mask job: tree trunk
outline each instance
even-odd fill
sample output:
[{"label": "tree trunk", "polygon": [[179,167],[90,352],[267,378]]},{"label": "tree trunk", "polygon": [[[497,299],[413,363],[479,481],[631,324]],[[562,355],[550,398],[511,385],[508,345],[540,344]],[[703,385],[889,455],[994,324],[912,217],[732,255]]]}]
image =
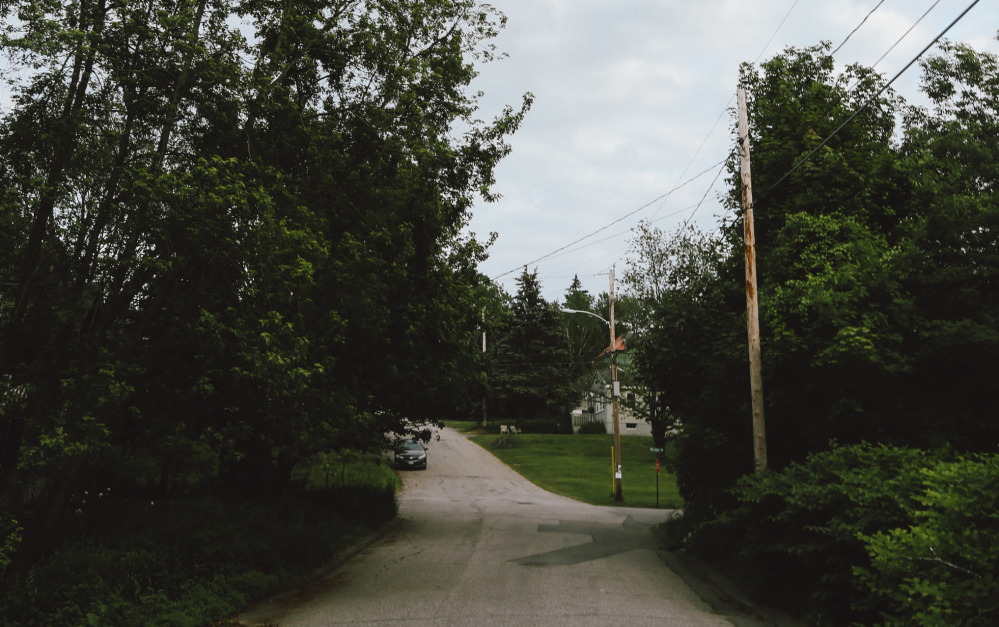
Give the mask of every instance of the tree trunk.
[{"label": "tree trunk", "polygon": [[[24,251],[14,305],[0,349],[0,373],[12,372],[11,354],[23,331],[23,323],[28,310],[28,302],[42,250],[43,243],[67,168],[75,151],[79,127],[79,118],[92,76],[96,55],[96,46],[85,47],[81,46],[77,49],[72,77],[66,91],[62,112],[57,124],[59,130],[52,145],[52,159],[38,204],[35,209],[32,225]],[[92,7],[93,13],[90,34],[96,37],[103,29],[106,10],[105,0],[100,0],[99,6]],[[84,6],[81,2],[81,23],[84,19]]]}]

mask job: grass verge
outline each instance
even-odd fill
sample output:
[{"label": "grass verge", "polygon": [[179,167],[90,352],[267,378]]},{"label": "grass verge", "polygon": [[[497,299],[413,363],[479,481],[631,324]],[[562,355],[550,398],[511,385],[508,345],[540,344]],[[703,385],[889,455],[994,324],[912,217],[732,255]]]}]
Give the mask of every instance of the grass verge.
[{"label": "grass verge", "polygon": [[[652,437],[630,436],[622,437],[622,491],[624,501],[615,502],[612,495],[613,485],[611,450],[614,436],[601,434],[583,435],[527,435],[511,436],[493,435],[478,435],[470,438],[526,478],[545,490],[591,504],[649,508],[656,508],[656,488],[655,453],[649,450],[653,445]],[[675,477],[663,470],[659,475],[659,508],[682,509],[683,502],[678,492]]]}]

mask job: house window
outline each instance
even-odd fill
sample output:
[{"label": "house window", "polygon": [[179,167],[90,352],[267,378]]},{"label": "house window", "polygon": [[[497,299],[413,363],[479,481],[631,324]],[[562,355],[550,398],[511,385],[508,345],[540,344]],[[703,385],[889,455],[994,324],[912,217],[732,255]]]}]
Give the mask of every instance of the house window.
[{"label": "house window", "polygon": [[625,425],[626,429],[631,430],[637,430],[637,423],[626,423]]}]

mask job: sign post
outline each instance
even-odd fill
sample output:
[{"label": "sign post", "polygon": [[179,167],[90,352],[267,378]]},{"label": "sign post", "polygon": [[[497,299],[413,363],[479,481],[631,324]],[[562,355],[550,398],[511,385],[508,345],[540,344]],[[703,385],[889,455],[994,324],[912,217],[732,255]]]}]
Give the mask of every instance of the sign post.
[{"label": "sign post", "polygon": [[611,494],[613,497],[615,490],[616,483],[615,474],[615,465],[616,457],[615,448],[612,444],[611,449],[611,480],[612,478],[611,487]]},{"label": "sign post", "polygon": [[659,476],[661,467],[659,458],[657,457],[655,462],[656,480],[656,508],[659,509]]}]

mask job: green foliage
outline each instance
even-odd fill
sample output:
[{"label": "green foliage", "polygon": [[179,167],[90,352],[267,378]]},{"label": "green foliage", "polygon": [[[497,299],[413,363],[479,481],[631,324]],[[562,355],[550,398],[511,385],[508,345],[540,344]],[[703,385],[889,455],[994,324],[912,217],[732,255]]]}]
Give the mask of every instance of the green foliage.
[{"label": "green foliage", "polygon": [[812,613],[816,623],[843,624],[850,616],[850,605],[857,597],[852,568],[865,562],[865,547],[857,535],[905,525],[918,488],[919,475],[928,456],[919,450],[857,445],[837,448],[810,456],[806,462],[792,464],[782,471],[758,473],[741,478],[735,493],[739,506],[722,514],[715,522],[708,522],[690,539],[695,546],[718,540],[727,544],[712,547],[712,553],[719,556],[727,550],[735,554],[746,579],[754,582],[754,593],[766,596],[801,613]]},{"label": "green foliage", "polygon": [[[752,158],[768,465],[777,471],[827,448],[829,440],[852,444],[863,441],[930,449],[948,445],[960,453],[992,452],[999,438],[993,399],[999,361],[999,299],[993,285],[999,273],[999,204],[995,195],[999,154],[999,64],[994,56],[949,43],[923,64],[925,89],[933,104],[927,109],[913,109],[887,90],[795,171],[790,169],[879,91],[883,79],[866,67],[850,66],[839,71],[825,45],[787,50],[757,67],[744,65],[740,79],[746,88]],[[745,322],[744,259],[739,159],[730,158],[729,214],[717,236],[684,231],[669,236],[645,225],[634,242],[626,285],[647,312],[636,364],[639,378],[676,422],[678,481],[694,526],[738,505],[729,490],[753,467]]]},{"label": "green foliage", "polygon": [[5,624],[29,626],[66,625],[160,625],[198,627],[237,611],[324,563],[365,530],[385,523],[396,515],[395,484],[383,482],[377,486],[350,485],[308,493],[274,502],[222,502],[201,499],[130,502],[113,500],[81,507],[67,528],[59,550],[23,575],[9,579],[0,598],[0,613]]},{"label": "green foliage", "polygon": [[577,276],[566,292],[563,308],[575,311],[590,312],[596,315],[578,314],[565,314],[563,318],[576,376],[584,381],[580,388],[580,396],[589,390],[594,362],[609,343],[608,326],[595,316],[598,315],[607,319],[607,312],[598,313],[598,309],[605,305],[606,295],[602,294],[596,299],[583,289]]},{"label": "green foliage", "polygon": [[[28,391],[15,419],[24,422],[23,444],[3,495],[17,506],[47,512],[40,518],[21,517],[32,560],[46,552],[70,499],[98,479],[133,484],[129,469],[142,469],[142,489],[175,496],[191,490],[286,492],[296,464],[329,450],[376,451],[385,444],[384,434],[457,413],[481,384],[481,357],[475,348],[484,280],[476,270],[489,245],[463,233],[475,197],[493,198],[494,170],[532,102],[529,94],[487,123],[476,118],[475,65],[495,57],[490,41],[504,25],[503,14],[477,0],[389,3],[376,0],[224,3],[204,0],[107,4],[70,0],[62,3],[0,3],[0,54],[9,68],[11,105],[0,117],[0,294],[12,306],[0,308],[0,373],[11,388]],[[46,486],[37,496],[24,486]]]},{"label": "green foliage", "polygon": [[18,525],[18,521],[5,512],[0,515],[0,576],[2,576],[11,562],[22,540],[23,528]]},{"label": "green foliage", "polygon": [[324,490],[333,487],[358,486],[379,491],[383,486],[391,484],[397,489],[401,489],[401,479],[381,457],[363,454],[348,450],[341,450],[323,454],[317,454],[297,466],[292,475],[293,480],[311,490]]},{"label": "green foliage", "polygon": [[624,285],[643,304],[639,340],[635,345],[637,380],[647,390],[642,396],[660,412],[660,432],[672,431],[671,439],[677,441],[676,475],[681,493],[685,500],[688,519],[709,519],[731,502],[727,491],[752,463],[751,448],[738,446],[732,432],[741,427],[734,413],[734,407],[749,414],[747,391],[749,387],[744,344],[746,331],[741,325],[739,306],[744,306],[744,296],[737,290],[742,283],[741,268],[723,262],[724,242],[691,229],[669,234],[645,225],[633,246],[629,272],[625,272]]},{"label": "green foliage", "polygon": [[589,422],[582,424],[578,432],[580,434],[606,434],[607,432],[605,423],[601,422]]},{"label": "green foliage", "polygon": [[578,399],[573,385],[574,375],[566,330],[556,304],[548,302],[542,297],[536,271],[530,273],[526,268],[517,280],[518,288],[493,335],[489,377],[492,415],[510,416],[520,428],[533,420],[549,421],[557,424],[557,429],[564,430],[569,420],[569,412]]},{"label": "green foliage", "polygon": [[940,461],[921,469],[913,506],[907,510],[909,525],[857,535],[865,543],[870,559],[869,565],[855,566],[854,571],[868,596],[854,603],[858,607],[879,611],[886,625],[915,625],[933,627],[957,625],[982,626],[995,624],[999,619],[999,599],[995,593],[999,584],[999,456],[991,455]]},{"label": "green foliage", "polygon": [[863,444],[833,448],[778,472],[769,471],[743,477],[735,491],[738,506],[701,525],[688,529],[687,544],[730,564],[757,595],[791,609],[815,625],[871,624],[884,619],[887,625],[987,625],[996,619],[995,582],[999,560],[999,521],[996,514],[999,456],[959,457],[948,451],[934,452]]}]

